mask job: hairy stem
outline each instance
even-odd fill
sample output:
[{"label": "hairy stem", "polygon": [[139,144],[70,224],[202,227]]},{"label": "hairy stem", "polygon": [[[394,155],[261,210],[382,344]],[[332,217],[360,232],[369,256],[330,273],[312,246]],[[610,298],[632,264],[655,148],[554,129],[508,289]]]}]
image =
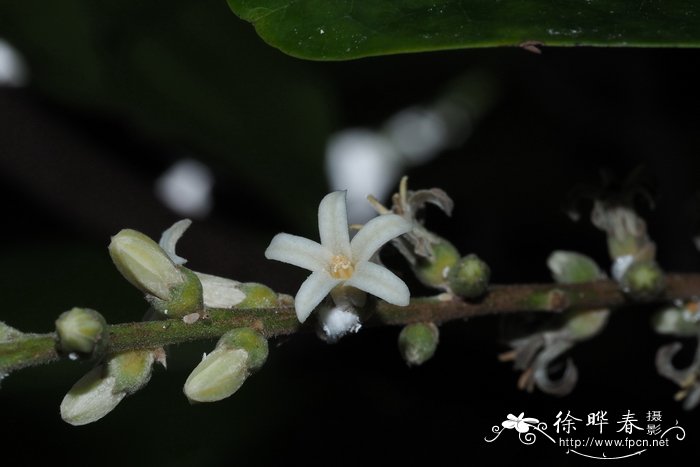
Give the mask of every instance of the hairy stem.
[{"label": "hairy stem", "polygon": [[[619,307],[630,303],[629,299],[620,290],[618,284],[609,279],[580,284],[493,285],[482,299],[468,302],[445,294],[439,296],[413,299],[408,306],[400,307],[380,301],[369,302],[372,317],[367,325],[401,325],[419,322],[434,322],[438,323],[484,315],[519,312],[556,312]],[[248,326],[254,327],[267,337],[292,334],[313,328],[311,324],[300,325],[292,306],[274,308],[240,309],[229,310],[209,309],[209,317],[190,324],[177,320],[138,322],[110,325],[108,353],[115,353],[127,350],[160,347],[165,345],[218,338],[230,329]],[[43,334],[25,334],[20,338],[0,344],[0,377],[13,370],[53,362],[63,357],[55,350],[55,333]],[[659,303],[700,297],[700,274],[668,274],[664,293],[654,300]]]}]

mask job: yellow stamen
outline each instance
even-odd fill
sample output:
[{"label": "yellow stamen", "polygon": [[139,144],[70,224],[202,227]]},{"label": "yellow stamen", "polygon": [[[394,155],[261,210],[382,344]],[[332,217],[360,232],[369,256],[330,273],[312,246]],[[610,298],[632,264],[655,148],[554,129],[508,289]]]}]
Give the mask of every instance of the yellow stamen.
[{"label": "yellow stamen", "polygon": [[350,260],[346,257],[342,255],[336,255],[331,259],[329,272],[332,277],[336,279],[349,279],[352,275],[354,271],[354,268]]}]

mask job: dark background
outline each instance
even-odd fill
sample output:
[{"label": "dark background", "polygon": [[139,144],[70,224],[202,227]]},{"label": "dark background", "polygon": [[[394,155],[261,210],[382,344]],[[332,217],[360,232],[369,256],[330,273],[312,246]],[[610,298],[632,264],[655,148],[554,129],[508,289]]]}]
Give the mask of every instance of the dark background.
[{"label": "dark background", "polygon": [[[700,231],[700,144],[696,50],[548,49],[540,56],[518,49],[459,51],[374,58],[342,63],[304,62],[268,47],[220,1],[131,3],[74,1],[53,5],[0,2],[0,34],[25,56],[31,75],[28,87],[0,89],[0,182],[4,215],[0,259],[3,321],[26,332],[50,332],[57,314],[75,305],[96,308],[113,323],[140,319],[146,304],[112,267],[106,248],[110,235],[127,226],[156,237],[178,217],[153,195],[153,180],[175,161],[188,154],[208,164],[215,172],[214,211],[192,227],[178,247],[194,269],[246,281],[258,281],[293,295],[305,272],[263,260],[263,252],[273,234],[282,230],[314,237],[316,204],[327,191],[322,156],[330,134],[355,125],[376,128],[402,107],[432,102],[454,80],[475,70],[488,72],[497,97],[464,142],[408,173],[413,188],[440,186],[456,200],[453,218],[429,210],[428,223],[465,253],[475,252],[491,265],[494,283],[549,282],[545,260],[553,249],[578,249],[608,268],[604,236],[587,222],[587,203],[582,222],[572,223],[561,208],[569,191],[579,183],[597,183],[602,167],[622,176],[642,164],[656,186],[656,209],[641,205],[665,270],[697,271],[700,255],[690,239]],[[671,339],[655,335],[648,325],[653,308],[637,307],[614,313],[605,333],[571,351],[581,378],[573,394],[560,398],[517,391],[515,371],[495,358],[503,350],[504,317],[491,317],[443,325],[436,357],[422,367],[407,369],[396,349],[397,328],[367,329],[330,346],[307,334],[272,341],[270,359],[232,398],[215,404],[190,406],[180,388],[209,342],[170,349],[168,372],[157,369],[149,385],[96,424],[74,428],[61,421],[58,408],[64,393],[90,366],[68,362],[20,371],[4,380],[0,397],[3,456],[25,466],[47,453],[56,465],[226,465],[402,463],[498,464],[551,459],[562,465],[584,462],[543,439],[525,448],[508,432],[491,445],[483,441],[508,413],[523,413],[551,424],[560,409],[585,419],[586,413],[607,409],[612,426],[627,409],[642,417],[648,410],[662,410],[666,427],[677,421],[687,429],[687,439],[624,462],[679,462],[696,453],[700,430],[696,412],[685,412],[671,399],[677,388],[654,373],[655,349]]]}]

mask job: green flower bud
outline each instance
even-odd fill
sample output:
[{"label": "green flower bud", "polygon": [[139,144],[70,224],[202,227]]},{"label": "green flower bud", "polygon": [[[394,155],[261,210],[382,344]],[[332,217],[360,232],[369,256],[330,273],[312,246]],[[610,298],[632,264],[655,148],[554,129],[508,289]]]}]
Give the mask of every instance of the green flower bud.
[{"label": "green flower bud", "polygon": [[661,293],[665,286],[665,280],[663,272],[657,264],[653,261],[640,261],[634,263],[627,269],[622,278],[621,284],[623,291],[635,300],[647,300],[655,297]]},{"label": "green flower bud", "polygon": [[583,340],[591,338],[600,332],[606,325],[610,310],[604,309],[602,310],[589,310],[573,312],[566,322],[566,328],[571,332],[571,336],[576,340]]},{"label": "green flower bud", "polygon": [[449,270],[448,276],[450,288],[455,294],[468,298],[475,298],[485,293],[488,287],[490,276],[490,269],[487,264],[475,255],[471,254],[460,259],[458,263]]},{"label": "green flower bud", "polygon": [[663,334],[668,334],[691,337],[697,335],[700,330],[700,315],[677,308],[668,308],[655,313],[652,317],[652,325],[656,332]]},{"label": "green flower bud", "polygon": [[182,390],[191,402],[213,402],[229,397],[240,388],[252,371],[259,369],[266,360],[268,353],[268,345],[264,337],[251,328],[240,328],[228,332],[219,340],[214,351],[204,357],[200,363],[189,376]]},{"label": "green flower bud", "polygon": [[107,331],[107,324],[103,316],[95,310],[84,308],[74,308],[66,312],[62,313],[56,321],[56,331],[58,340],[57,347],[60,352],[70,355],[72,357],[85,356],[89,357],[100,353],[105,348],[108,336]]},{"label": "green flower bud", "polygon": [[404,360],[409,366],[420,365],[432,358],[436,350],[439,340],[439,331],[437,327],[434,323],[418,323],[405,326],[399,335],[398,342],[399,350]]},{"label": "green flower bud", "polygon": [[138,350],[120,353],[112,357],[106,362],[94,368],[75,383],[63,399],[60,409],[63,420],[72,425],[85,425],[99,420],[110,412],[128,395],[132,394],[143,387],[150,380],[152,365],[156,358],[162,359],[163,357],[158,350]]},{"label": "green flower bud", "polygon": [[249,374],[247,366],[248,358],[248,353],[242,349],[217,348],[203,359],[186,380],[183,391],[191,402],[214,402],[227,398],[237,391],[245,381]]},{"label": "green flower bud", "polygon": [[223,348],[234,350],[237,349],[244,349],[248,354],[248,368],[252,371],[259,369],[266,361],[269,352],[267,340],[259,333],[251,328],[238,328],[230,331],[223,335],[217,343],[216,349]]},{"label": "green flower bud", "polygon": [[197,275],[185,267],[179,266],[178,268],[182,274],[184,282],[171,288],[171,291],[169,300],[163,300],[155,296],[147,296],[148,301],[154,309],[164,317],[173,318],[181,318],[192,313],[200,313],[203,309],[203,290],[202,285]]},{"label": "green flower bud", "polygon": [[236,308],[270,308],[278,306],[278,300],[277,293],[265,285],[257,283],[242,283],[239,287],[242,292],[245,293],[245,299],[236,305]]},{"label": "green flower bud", "polygon": [[75,383],[63,399],[60,406],[61,418],[71,425],[78,426],[94,422],[102,418],[114,409],[127,394],[114,391],[115,377],[105,374],[105,367],[101,365],[94,368]]},{"label": "green flower bud", "polygon": [[554,280],[558,283],[568,284],[581,283],[597,280],[603,277],[603,273],[595,262],[587,256],[573,251],[559,251],[552,252],[547,261],[547,264],[552,273]]},{"label": "green flower bud", "polygon": [[113,391],[127,394],[132,394],[146,385],[149,381],[151,376],[153,363],[155,358],[153,350],[135,350],[121,353],[114,356],[107,362],[107,371],[108,375],[114,378],[114,382]]},{"label": "green flower bud", "polygon": [[417,256],[415,265],[413,266],[414,272],[419,280],[426,286],[441,289],[447,289],[448,278],[448,274],[451,268],[459,261],[460,255],[458,251],[449,241],[435,236],[439,240],[430,244],[432,255],[428,258]]},{"label": "green flower bud", "polygon": [[137,231],[130,229],[125,229],[113,236],[109,248],[109,252],[115,265],[121,274],[133,285],[142,291],[165,301],[172,300],[172,290],[185,282],[185,278],[181,271],[173,262],[157,243],[147,236]]}]

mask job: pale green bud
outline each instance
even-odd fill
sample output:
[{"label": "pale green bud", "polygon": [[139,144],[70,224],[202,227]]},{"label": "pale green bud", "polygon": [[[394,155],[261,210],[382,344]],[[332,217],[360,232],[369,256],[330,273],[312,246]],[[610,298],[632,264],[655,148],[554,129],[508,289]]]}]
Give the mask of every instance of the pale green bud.
[{"label": "pale green bud", "polygon": [[460,259],[458,263],[451,268],[448,275],[450,289],[456,294],[466,298],[474,298],[484,294],[488,287],[490,276],[490,269],[487,264],[475,255],[471,254]]},{"label": "pale green bud", "polygon": [[150,379],[155,358],[154,351],[150,350],[134,350],[120,353],[110,358],[107,364],[107,373],[114,378],[114,385],[113,390],[116,392],[123,392],[126,394],[132,394],[146,385]]},{"label": "pale green bud", "polygon": [[447,289],[449,270],[460,260],[460,255],[457,249],[450,242],[445,239],[440,238],[431,244],[431,256],[426,258],[424,257],[417,257],[416,262],[413,268],[418,279],[427,286],[442,289]]},{"label": "pale green bud", "polygon": [[596,280],[603,277],[603,273],[595,262],[587,256],[573,251],[555,251],[548,257],[547,264],[556,283],[570,284],[587,282]]},{"label": "pale green bud", "polygon": [[665,282],[664,273],[654,261],[640,261],[634,263],[627,269],[622,278],[621,284],[623,291],[635,300],[647,300],[658,296],[663,290],[665,286]]},{"label": "pale green bud", "polygon": [[402,330],[399,336],[398,341],[399,350],[404,360],[409,366],[420,365],[432,358],[436,350],[439,340],[439,331],[437,327],[434,323],[416,323],[405,326]]},{"label": "pale green bud", "polygon": [[172,288],[169,300],[163,300],[154,296],[146,296],[149,302],[155,310],[165,317],[172,318],[181,318],[192,313],[200,313],[203,309],[203,290],[201,282],[195,273],[184,267],[179,266],[184,282]]},{"label": "pale green bud", "polygon": [[94,422],[102,418],[114,409],[127,394],[114,391],[115,378],[104,373],[105,367],[101,365],[94,368],[75,383],[63,399],[60,406],[61,418],[71,425],[79,426]]},{"label": "pale green bud", "polygon": [[200,363],[189,376],[182,390],[191,402],[213,402],[229,397],[240,388],[252,371],[259,369],[266,360],[268,353],[268,345],[264,337],[251,328],[240,328],[228,332],[219,340],[214,351],[204,357]]},{"label": "pale green bud", "polygon": [[153,364],[157,356],[161,362],[163,357],[158,350],[138,350],[124,352],[114,356],[104,363],[94,368],[75,383],[63,399],[60,409],[63,420],[72,425],[85,425],[99,420],[110,412],[127,396],[142,388],[150,379]]},{"label": "pale green bud", "polygon": [[239,287],[242,292],[245,293],[245,299],[236,305],[236,308],[270,308],[278,306],[278,300],[277,293],[265,285],[257,283],[242,283]]},{"label": "pale green bud", "polygon": [[583,340],[591,338],[600,332],[606,324],[609,314],[609,310],[603,309],[601,310],[594,310],[576,311],[569,317],[566,323],[566,328],[571,332],[571,336],[577,340]]},{"label": "pale green bud", "polygon": [[237,349],[244,349],[248,354],[248,368],[252,371],[259,369],[265,362],[268,356],[269,350],[267,340],[259,333],[251,328],[239,328],[230,331],[223,335],[217,343],[216,348]]},{"label": "pale green bud", "polygon": [[115,265],[121,274],[133,285],[144,292],[165,301],[169,301],[172,297],[172,290],[185,282],[185,278],[180,270],[157,243],[143,233],[130,229],[125,229],[113,236],[109,248],[109,252]]},{"label": "pale green bud", "polygon": [[72,358],[80,356],[92,356],[101,353],[107,342],[107,324],[103,316],[95,310],[76,307],[66,312],[62,313],[56,321],[56,331],[58,340],[57,347],[60,352],[70,355]]},{"label": "pale green bud", "polygon": [[204,357],[186,380],[183,390],[188,399],[193,402],[214,402],[227,398],[237,391],[245,381],[249,373],[247,368],[248,354],[244,349],[218,348]]}]

